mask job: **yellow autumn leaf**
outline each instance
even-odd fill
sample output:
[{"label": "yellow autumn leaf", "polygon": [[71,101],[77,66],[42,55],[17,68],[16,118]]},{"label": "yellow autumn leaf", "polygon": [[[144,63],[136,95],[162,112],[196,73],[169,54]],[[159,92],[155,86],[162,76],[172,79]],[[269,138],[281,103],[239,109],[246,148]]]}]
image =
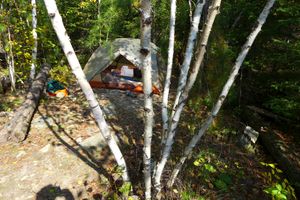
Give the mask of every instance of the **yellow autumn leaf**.
[{"label": "yellow autumn leaf", "polygon": [[24,52],[24,57],[29,59],[30,57],[31,59],[31,54],[27,52],[25,54]]}]

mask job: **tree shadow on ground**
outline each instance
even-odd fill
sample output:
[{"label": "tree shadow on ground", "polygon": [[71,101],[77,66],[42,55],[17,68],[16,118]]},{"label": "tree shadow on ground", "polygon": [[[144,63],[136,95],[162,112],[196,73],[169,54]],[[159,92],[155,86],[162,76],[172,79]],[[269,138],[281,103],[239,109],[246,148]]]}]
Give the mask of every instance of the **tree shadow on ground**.
[{"label": "tree shadow on ground", "polygon": [[[115,185],[114,180],[112,176],[102,165],[106,162],[108,162],[108,155],[100,160],[95,158],[95,156],[93,155],[82,146],[64,129],[61,124],[56,118],[52,116],[48,109],[48,108],[45,104],[44,107],[46,112],[46,116],[51,118],[53,121],[55,126],[51,125],[48,120],[44,120],[44,121],[49,129],[61,144],[65,146],[67,148],[86,164],[96,171],[99,175],[101,174],[105,176],[109,182],[112,187]],[[38,113],[43,117],[44,116],[38,109]]]},{"label": "tree shadow on ground", "polygon": [[59,197],[64,197],[65,200],[73,200],[75,199],[73,195],[72,194],[69,189],[62,189],[58,186],[55,186],[51,184],[42,188],[36,195],[36,200],[56,200],[58,196]]},{"label": "tree shadow on ground", "polygon": [[[101,106],[104,111],[106,115],[107,121],[112,129],[119,140],[121,150],[124,154],[126,162],[129,172],[132,184],[138,188],[139,186],[143,185],[143,163],[143,137],[144,127],[143,116],[144,112],[143,108],[144,104],[144,99],[142,94],[138,94],[136,97],[126,93],[126,91],[111,90],[101,89],[94,89],[100,100],[109,100],[105,106]],[[155,122],[153,129],[153,144],[160,144],[159,138],[160,128],[160,107],[158,103],[158,97],[157,95],[153,101],[153,105],[155,114]],[[153,148],[153,153],[154,157],[158,155],[159,151],[159,148]]]},{"label": "tree shadow on ground", "polygon": [[[118,140],[120,148],[125,158],[132,184],[137,189],[143,185],[143,156],[143,134],[144,130],[143,115],[143,96],[139,94],[136,98],[126,95],[125,91],[96,89],[95,92],[97,94],[99,103],[105,114],[108,123]],[[92,121],[91,112],[84,103],[84,98],[82,94],[76,94],[76,103],[69,102],[68,98],[61,100],[54,99],[44,104],[39,112],[47,126],[60,143],[65,146],[89,166],[96,170],[99,174],[103,174],[110,182],[111,188],[116,189],[120,183],[112,177],[112,167],[117,165],[113,159],[107,158],[112,155],[108,147],[101,149],[101,151],[97,151],[97,147],[92,146],[87,148],[81,145],[77,142],[75,134],[67,126],[74,124],[90,124]],[[160,109],[157,103],[158,96],[154,103],[155,114],[157,118],[153,133],[153,144],[160,144],[159,136],[160,130]],[[88,125],[82,133],[77,133],[77,138],[91,131],[87,130],[92,126]],[[153,157],[159,156],[160,148],[153,148]],[[81,114],[73,116],[72,112]],[[98,130],[96,134],[100,134]],[[72,115],[71,118],[67,115]],[[109,170],[106,169],[109,165]]]}]

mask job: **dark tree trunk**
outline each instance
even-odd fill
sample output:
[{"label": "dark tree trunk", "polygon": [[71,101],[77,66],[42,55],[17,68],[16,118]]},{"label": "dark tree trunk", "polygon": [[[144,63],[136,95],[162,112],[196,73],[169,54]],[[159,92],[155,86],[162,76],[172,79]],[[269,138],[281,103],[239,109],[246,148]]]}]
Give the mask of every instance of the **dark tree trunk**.
[{"label": "dark tree trunk", "polygon": [[4,76],[0,78],[0,83],[2,90],[2,94],[4,94],[8,91],[6,90],[9,90],[11,86],[11,82],[8,76]]},{"label": "dark tree trunk", "polygon": [[15,113],[13,118],[6,124],[4,126],[0,132],[0,143],[6,142],[7,141],[11,141],[20,142],[24,140],[25,140],[28,131],[30,126],[30,124],[37,107],[38,107],[39,101],[41,95],[47,79],[48,74],[50,69],[50,65],[46,64],[44,64],[41,71],[36,78],[32,84],[28,94],[27,95],[26,99],[22,105],[18,109]]}]

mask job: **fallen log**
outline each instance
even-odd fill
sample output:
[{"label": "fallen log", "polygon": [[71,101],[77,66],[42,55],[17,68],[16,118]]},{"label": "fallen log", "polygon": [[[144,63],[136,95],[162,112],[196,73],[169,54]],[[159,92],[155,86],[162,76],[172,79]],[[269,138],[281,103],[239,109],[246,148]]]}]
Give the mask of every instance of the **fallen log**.
[{"label": "fallen log", "polygon": [[26,139],[27,133],[29,129],[31,121],[38,106],[40,98],[44,88],[50,68],[50,64],[44,64],[40,72],[35,79],[32,84],[24,102],[17,110],[11,120],[7,123],[4,126],[0,132],[0,144],[8,141],[20,142]]},{"label": "fallen log", "polygon": [[294,139],[292,135],[275,130],[271,128],[264,128],[268,123],[262,119],[259,115],[259,113],[248,107],[244,107],[244,111],[241,116],[244,122],[245,123],[250,125],[260,132],[259,139],[261,143],[264,147],[270,154],[284,172],[286,176],[295,190],[297,196],[300,197],[300,145]]},{"label": "fallen log", "polygon": [[291,120],[290,120],[286,118],[273,113],[269,111],[262,108],[259,108],[255,106],[247,106],[247,108],[259,114],[274,120],[277,121],[281,121],[291,123]]},{"label": "fallen log", "polygon": [[299,149],[300,151],[299,145],[296,144],[295,141],[285,141],[280,134],[273,130],[269,130],[271,131],[263,132],[260,134],[260,138],[261,142],[274,159],[279,165],[279,167],[283,170],[291,184],[294,188],[297,196],[299,197],[300,195],[300,154]]}]

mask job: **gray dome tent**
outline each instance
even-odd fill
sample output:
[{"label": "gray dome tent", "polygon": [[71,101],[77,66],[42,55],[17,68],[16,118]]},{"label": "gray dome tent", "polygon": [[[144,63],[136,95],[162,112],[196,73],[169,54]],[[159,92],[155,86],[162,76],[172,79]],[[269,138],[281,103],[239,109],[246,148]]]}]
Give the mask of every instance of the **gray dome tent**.
[{"label": "gray dome tent", "polygon": [[[104,75],[100,73],[110,73],[116,69],[120,68],[120,65],[128,65],[132,68],[136,68],[138,70],[142,70],[142,62],[140,58],[140,39],[124,38],[118,38],[105,47],[99,47],[92,55],[86,65],[84,69],[85,74],[87,79],[93,87],[97,87],[97,82],[101,83],[104,82],[103,76]],[[151,43],[152,72],[152,79],[154,87],[160,88],[160,80],[158,70],[159,67],[162,67],[162,62],[158,55],[158,48],[155,44]],[[140,71],[140,77],[142,74]]]}]

